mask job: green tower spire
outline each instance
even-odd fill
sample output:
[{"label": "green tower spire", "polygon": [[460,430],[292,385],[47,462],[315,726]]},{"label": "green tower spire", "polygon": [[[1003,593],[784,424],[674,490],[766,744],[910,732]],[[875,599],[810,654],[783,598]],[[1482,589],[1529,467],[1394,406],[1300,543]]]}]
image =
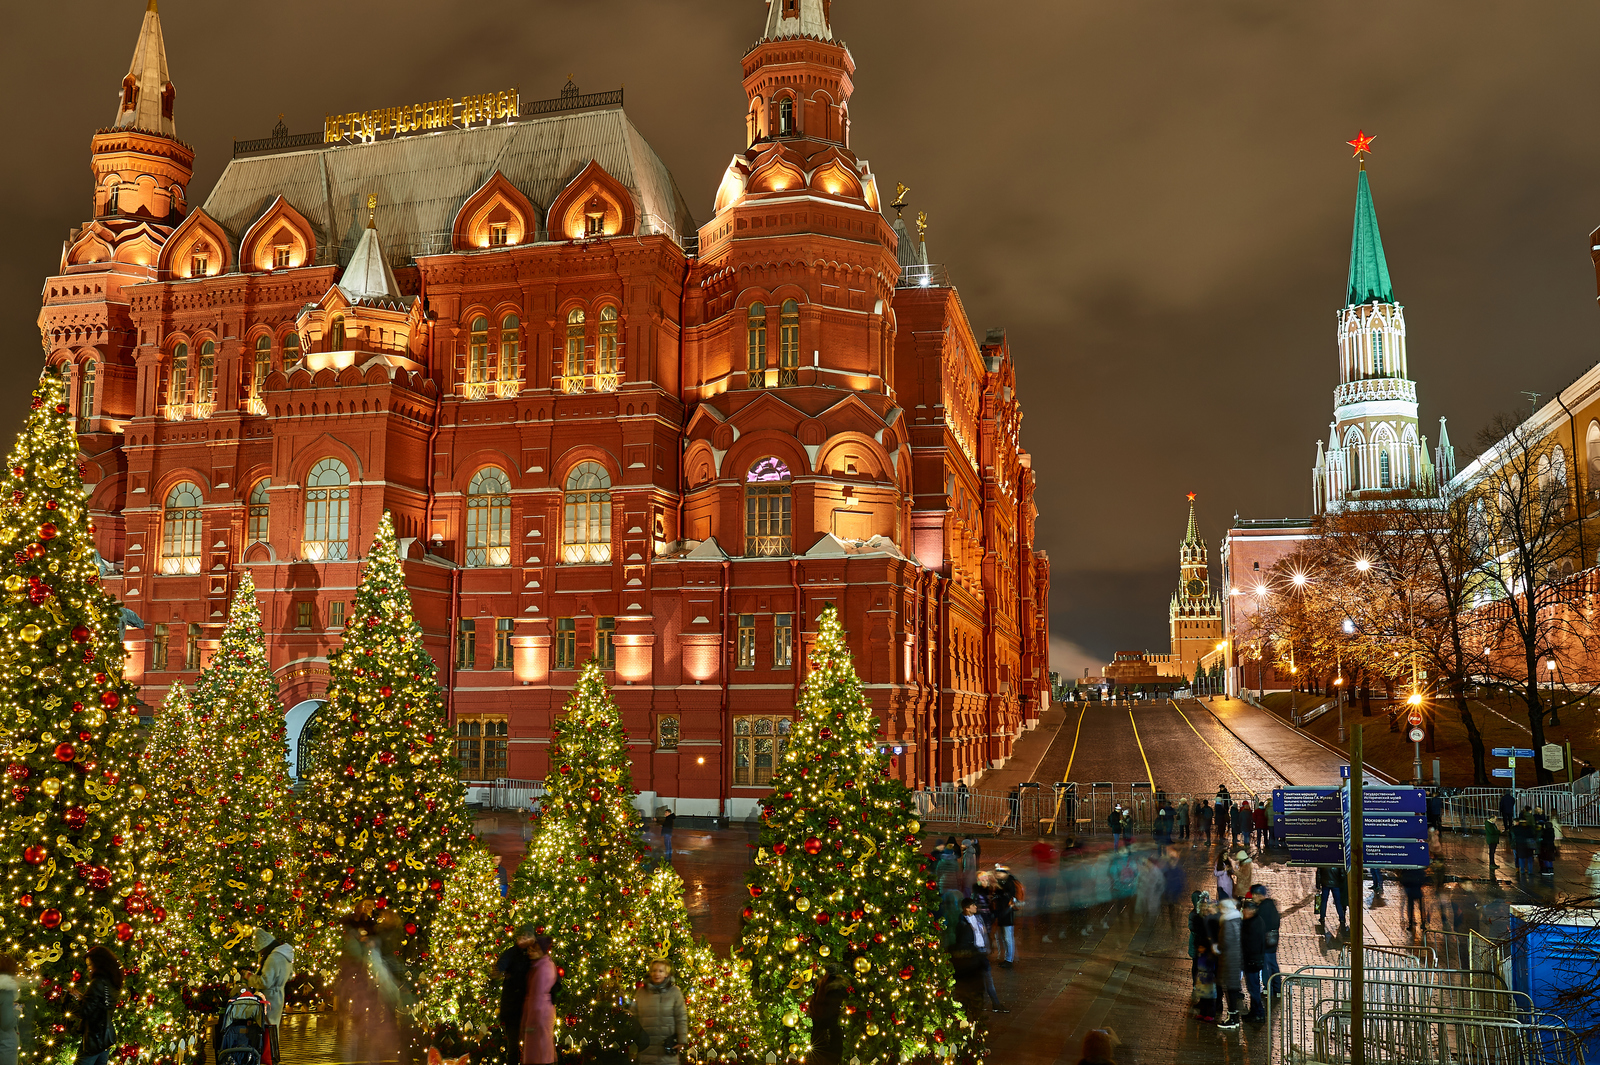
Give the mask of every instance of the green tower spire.
[{"label": "green tower spire", "polygon": [[1358,174],[1358,185],[1348,283],[1347,306],[1353,306],[1371,302],[1394,303],[1395,298],[1378,228],[1377,219],[1366,172],[1363,168]]}]

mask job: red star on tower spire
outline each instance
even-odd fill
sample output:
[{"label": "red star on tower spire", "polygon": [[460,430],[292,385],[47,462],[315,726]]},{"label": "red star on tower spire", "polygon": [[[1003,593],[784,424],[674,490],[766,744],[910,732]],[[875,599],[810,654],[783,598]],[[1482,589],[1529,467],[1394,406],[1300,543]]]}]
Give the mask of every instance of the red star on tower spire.
[{"label": "red star on tower spire", "polygon": [[1190,491],[1187,495],[1188,500],[1192,503],[1196,500],[1196,493]]},{"label": "red star on tower spire", "polygon": [[1371,154],[1370,144],[1375,140],[1375,136],[1364,135],[1364,131],[1358,131],[1357,138],[1346,143],[1353,148],[1353,157],[1360,159],[1366,154]]}]

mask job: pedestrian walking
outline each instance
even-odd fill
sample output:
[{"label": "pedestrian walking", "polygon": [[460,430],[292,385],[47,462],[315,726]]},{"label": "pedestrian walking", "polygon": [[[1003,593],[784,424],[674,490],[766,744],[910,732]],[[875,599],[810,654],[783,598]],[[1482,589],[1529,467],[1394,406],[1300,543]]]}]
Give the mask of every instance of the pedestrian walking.
[{"label": "pedestrian walking", "polygon": [[554,1037],[555,1014],[553,992],[558,979],[556,966],[550,954],[554,944],[553,938],[547,935],[539,935],[526,948],[531,964],[521,1019],[521,1065],[557,1065]]},{"label": "pedestrian walking", "polygon": [[286,988],[294,970],[294,950],[288,943],[265,930],[257,930],[253,938],[260,957],[258,978],[262,992],[266,999],[266,1028],[265,1035],[268,1053],[265,1059],[276,1065],[281,1061],[279,1030],[286,1000]]},{"label": "pedestrian walking", "polygon": [[75,1061],[76,1065],[106,1065],[110,1052],[118,1041],[113,1019],[114,1006],[123,985],[124,973],[114,954],[104,945],[96,945],[86,953],[85,967],[90,977],[89,985],[84,990],[68,989],[67,994],[74,999],[81,1038]]},{"label": "pedestrian walking", "polygon": [[1539,828],[1539,857],[1541,875],[1549,877],[1554,877],[1554,865],[1556,857],[1557,825],[1553,818],[1545,818]]},{"label": "pedestrian walking", "polygon": [[1315,884],[1318,894],[1316,908],[1320,924],[1326,931],[1327,904],[1331,898],[1337,913],[1341,931],[1346,925],[1345,879],[1344,870],[1337,867],[1319,866],[1316,873]]},{"label": "pedestrian walking", "polygon": [[1426,916],[1426,911],[1423,907],[1423,887],[1428,876],[1425,869],[1401,869],[1398,876],[1404,895],[1406,904],[1406,928],[1415,929],[1415,911],[1421,909]]},{"label": "pedestrian walking", "polygon": [[1262,980],[1269,1000],[1281,993],[1281,982],[1274,984],[1273,977],[1280,973],[1277,956],[1281,924],[1281,915],[1267,885],[1257,883],[1251,893],[1255,897],[1258,917],[1262,922],[1264,937]]},{"label": "pedestrian walking", "polygon": [[1124,817],[1122,804],[1116,804],[1107,817],[1107,823],[1112,836],[1113,848],[1120,846],[1123,836],[1123,827]]},{"label": "pedestrian walking", "polygon": [[502,899],[509,895],[510,884],[508,875],[503,863],[503,855],[495,851],[493,858],[497,881]]},{"label": "pedestrian walking", "polygon": [[1234,897],[1241,897],[1249,893],[1254,885],[1254,865],[1248,853],[1241,847],[1235,856],[1234,880],[1235,886]]},{"label": "pedestrian walking", "polygon": [[1232,897],[1234,890],[1234,884],[1232,864],[1225,849],[1219,851],[1213,871],[1213,875],[1216,883],[1219,900]]},{"label": "pedestrian walking", "polygon": [[1216,949],[1211,942],[1197,944],[1193,979],[1194,987],[1192,994],[1194,1004],[1193,1017],[1204,1022],[1213,1022],[1217,1019],[1219,1006],[1218,969]]},{"label": "pedestrian walking", "polygon": [[963,887],[964,893],[970,895],[975,888],[978,865],[980,858],[980,849],[976,840],[970,834],[961,839],[961,864]]},{"label": "pedestrian walking", "polygon": [[983,987],[990,1000],[992,1012],[1003,1013],[1011,1012],[1001,1003],[993,981],[989,955],[991,947],[990,931],[980,914],[978,900],[969,897],[962,900],[963,920],[957,928],[952,961],[959,974],[981,974]]},{"label": "pedestrian walking", "polygon": [[1515,819],[1515,800],[1511,791],[1507,789],[1502,792],[1498,808],[1504,829],[1509,834]]},{"label": "pedestrian walking", "polygon": [[1258,800],[1251,813],[1255,835],[1255,845],[1258,853],[1264,851],[1268,844],[1269,834],[1269,823],[1267,811]]},{"label": "pedestrian walking", "polygon": [[1485,818],[1484,830],[1488,854],[1490,872],[1496,868],[1497,860],[1497,851],[1500,840],[1500,829],[1493,817]]},{"label": "pedestrian walking", "polygon": [[1052,942],[1050,925],[1060,861],[1060,853],[1049,839],[1042,838],[1032,846],[1036,877],[1036,911],[1042,933],[1042,942]]},{"label": "pedestrian walking", "polygon": [[1153,823],[1153,834],[1155,842],[1159,845],[1164,846],[1171,842],[1174,818],[1174,814],[1169,806],[1162,804],[1157,810]]},{"label": "pedestrian walking", "polygon": [[1385,873],[1381,867],[1374,866],[1369,869],[1371,881],[1374,905],[1381,904],[1383,897],[1383,890],[1385,883]]},{"label": "pedestrian walking", "polygon": [[1444,805],[1444,799],[1435,788],[1426,800],[1427,823],[1429,828],[1438,834],[1442,842],[1442,821]]},{"label": "pedestrian walking", "polygon": [[1181,841],[1190,839],[1191,806],[1188,798],[1182,798],[1175,808],[1177,823],[1177,838]]},{"label": "pedestrian walking", "polygon": [[663,806],[660,813],[659,824],[665,858],[670,862],[673,857],[673,833],[675,826],[676,814],[671,808]]},{"label": "pedestrian walking", "polygon": [[508,1051],[507,1065],[520,1065],[522,1058],[519,1039],[522,1029],[522,1014],[528,990],[529,977],[532,966],[529,948],[534,945],[537,935],[534,925],[528,924],[518,930],[512,946],[503,952],[496,961],[495,970],[501,981],[500,1003],[498,1017]]},{"label": "pedestrian walking", "polygon": [[17,1065],[21,1041],[21,1021],[23,1007],[18,965],[13,957],[8,954],[0,954],[0,1065]]},{"label": "pedestrian walking", "polygon": [[1215,816],[1215,825],[1219,841],[1230,831],[1230,816],[1232,804],[1231,794],[1225,784],[1219,784],[1213,804]]},{"label": "pedestrian walking", "polygon": [[1512,822],[1511,834],[1518,878],[1531,871],[1534,851],[1534,830],[1531,820],[1531,813],[1526,811],[1523,816]]},{"label": "pedestrian walking", "polygon": [[1248,799],[1233,807],[1230,816],[1230,846],[1237,846],[1242,835],[1245,847],[1249,845],[1252,827],[1253,827],[1252,816]]},{"label": "pedestrian walking", "polygon": [[1012,969],[1015,957],[1015,930],[1016,912],[1024,902],[1025,892],[1021,883],[1012,874],[1008,866],[997,863],[995,867],[995,893],[993,899],[997,937],[1003,948],[1002,967]]},{"label": "pedestrian walking", "polygon": [[996,914],[996,898],[998,887],[996,879],[993,873],[985,871],[978,874],[974,898],[978,907],[978,914],[982,918],[989,933],[987,941],[993,945]]},{"label": "pedestrian walking", "polygon": [[1008,827],[1020,834],[1021,828],[1021,814],[1020,787],[1013,787],[1008,794],[1008,806],[1009,812]]},{"label": "pedestrian walking", "polygon": [[1242,901],[1240,935],[1243,974],[1248,1003],[1245,1019],[1252,1021],[1264,1021],[1266,1017],[1266,1005],[1262,987],[1262,970],[1265,964],[1266,940],[1265,924],[1261,921],[1256,901],[1247,895]]},{"label": "pedestrian walking", "polygon": [[956,789],[958,814],[958,819],[964,822],[967,817],[970,793],[965,781],[960,781]]},{"label": "pedestrian walking", "polygon": [[634,999],[633,1014],[640,1031],[636,1039],[638,1055],[635,1060],[642,1065],[677,1065],[680,1050],[685,1046],[688,1034],[685,1002],[681,990],[674,984],[670,962],[663,958],[655,958],[649,963],[647,980]]},{"label": "pedestrian walking", "polygon": [[1206,799],[1201,801],[1196,812],[1196,819],[1199,831],[1204,833],[1206,844],[1209,848],[1213,841],[1213,825],[1215,810],[1210,800]]},{"label": "pedestrian walking", "polygon": [[1235,900],[1228,898],[1220,901],[1220,922],[1218,974],[1218,984],[1226,1002],[1226,1015],[1218,1024],[1219,1029],[1236,1029],[1241,1026],[1240,1007],[1242,1000],[1242,988],[1243,968],[1241,915]]}]

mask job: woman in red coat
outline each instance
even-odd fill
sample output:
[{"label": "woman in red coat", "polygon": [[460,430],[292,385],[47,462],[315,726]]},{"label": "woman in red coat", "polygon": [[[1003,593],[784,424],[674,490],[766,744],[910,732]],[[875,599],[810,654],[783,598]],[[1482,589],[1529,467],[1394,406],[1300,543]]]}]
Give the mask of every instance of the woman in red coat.
[{"label": "woman in red coat", "polygon": [[528,976],[528,989],[522,1015],[521,1062],[525,1065],[555,1065],[557,1060],[554,1037],[555,1010],[551,992],[557,980],[556,966],[549,955],[554,943],[550,936],[539,936],[527,949],[533,964]]}]

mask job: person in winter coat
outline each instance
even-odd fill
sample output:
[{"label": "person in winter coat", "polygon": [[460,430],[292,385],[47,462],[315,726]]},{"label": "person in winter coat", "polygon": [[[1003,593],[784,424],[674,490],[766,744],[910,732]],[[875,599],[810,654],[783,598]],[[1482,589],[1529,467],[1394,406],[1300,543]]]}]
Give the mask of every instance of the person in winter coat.
[{"label": "person in winter coat", "polygon": [[1236,897],[1241,897],[1250,892],[1254,884],[1254,866],[1248,853],[1242,847],[1235,856],[1234,886],[1235,890],[1231,893]]},{"label": "person in winter coat", "polygon": [[962,918],[956,929],[953,953],[971,967],[965,971],[981,974],[982,982],[994,1012],[1006,1013],[1010,1012],[1000,1001],[993,981],[989,958],[990,942],[990,933],[985,921],[979,916],[977,900],[967,897],[962,902]]},{"label": "person in winter coat", "polygon": [[1264,805],[1258,802],[1252,811],[1252,821],[1255,833],[1255,844],[1258,852],[1263,851],[1268,845],[1269,831],[1269,824],[1268,815]]},{"label": "person in winter coat", "polygon": [[1515,799],[1510,789],[1503,791],[1498,806],[1499,813],[1505,830],[1509,833],[1515,819]]},{"label": "person in winter coat", "polygon": [[521,1018],[521,1065],[555,1065],[557,1060],[554,1037],[555,1012],[552,991],[557,981],[556,965],[549,955],[554,943],[552,937],[542,934],[527,946],[527,953],[531,963]]},{"label": "person in winter coat", "polygon": [[1556,854],[1556,829],[1554,819],[1546,818],[1539,823],[1538,850],[1541,874],[1553,877]]},{"label": "person in winter coat", "polygon": [[1423,888],[1427,878],[1426,870],[1419,869],[1406,869],[1400,871],[1398,875],[1406,901],[1406,922],[1408,930],[1415,927],[1414,910],[1422,910],[1425,918],[1426,912],[1423,902]]},{"label": "person in winter coat", "polygon": [[687,1038],[687,1016],[683,994],[673,983],[671,965],[664,959],[658,958],[650,962],[647,982],[634,999],[634,1015],[647,1041],[641,1048],[636,1060],[643,1065],[676,1065]]},{"label": "person in winter coat", "polygon": [[1258,919],[1262,922],[1265,946],[1263,957],[1262,978],[1266,993],[1269,998],[1281,993],[1281,983],[1275,985],[1272,978],[1280,972],[1277,956],[1281,923],[1281,917],[1275,901],[1271,898],[1268,885],[1258,884],[1251,890],[1256,899]]},{"label": "person in winter coat", "polygon": [[20,1043],[21,1018],[22,1004],[20,1000],[21,987],[18,977],[18,967],[15,960],[9,955],[0,955],[0,1065],[17,1065]]},{"label": "person in winter coat", "polygon": [[998,884],[993,872],[984,871],[977,874],[977,884],[973,897],[976,903],[978,915],[989,931],[989,944],[993,944],[996,915]]},{"label": "person in winter coat", "polygon": [[76,1000],[75,1008],[82,1037],[75,1061],[77,1065],[105,1065],[118,1037],[113,1022],[113,1013],[117,998],[123,986],[123,970],[113,953],[105,946],[97,945],[88,950],[85,961],[91,979],[86,990],[78,991],[69,989],[68,993]]},{"label": "person in winter coat", "polygon": [[1156,843],[1163,846],[1171,842],[1174,820],[1174,815],[1170,807],[1164,804],[1157,809],[1153,824],[1153,835]]},{"label": "person in winter coat", "polygon": [[1207,846],[1211,845],[1213,839],[1212,834],[1215,811],[1209,799],[1202,801],[1198,806],[1196,812],[1197,832],[1203,832]]},{"label": "person in winter coat", "polygon": [[1229,833],[1232,802],[1231,795],[1225,785],[1219,785],[1213,804],[1215,819],[1215,825],[1219,842]]},{"label": "person in winter coat", "polygon": [[1192,1017],[1205,1022],[1214,1022],[1218,1014],[1218,991],[1217,976],[1218,962],[1215,949],[1209,942],[1197,945],[1193,981],[1194,985],[1193,998],[1195,1005]]},{"label": "person in winter coat", "polygon": [[1181,841],[1190,839],[1191,806],[1186,798],[1177,804],[1175,808],[1177,827],[1177,839]]},{"label": "person in winter coat", "polygon": [[285,995],[287,984],[293,973],[294,950],[290,945],[264,930],[257,930],[254,937],[255,946],[261,954],[259,973],[260,987],[266,999],[266,1038],[269,1050],[268,1060],[278,1064],[282,1059],[279,1050],[279,1027],[285,1007]]},{"label": "person in winter coat", "polygon": [[1338,914],[1340,929],[1344,928],[1346,923],[1346,878],[1343,870],[1336,867],[1319,866],[1316,873],[1315,884],[1318,894],[1317,908],[1319,913],[1319,924],[1326,928],[1327,906],[1330,896]]},{"label": "person in winter coat", "polygon": [[1107,824],[1112,836],[1113,847],[1121,844],[1123,837],[1123,829],[1124,817],[1121,805],[1117,804],[1107,817]]},{"label": "person in winter coat", "polygon": [[1218,853],[1213,873],[1217,887],[1219,900],[1232,897],[1235,888],[1230,860],[1225,849]]},{"label": "person in winter coat", "polygon": [[1265,1021],[1266,1003],[1262,993],[1262,970],[1265,964],[1266,936],[1265,927],[1253,898],[1245,898],[1241,907],[1240,938],[1243,975],[1249,1000],[1249,1008],[1245,1019],[1253,1021]]},{"label": "person in winter coat", "polygon": [[1222,900],[1220,904],[1219,956],[1218,965],[1218,986],[1226,1001],[1227,1014],[1219,1024],[1221,1029],[1236,1029],[1241,1026],[1240,1013],[1242,994],[1243,963],[1241,917],[1237,904],[1231,898]]},{"label": "person in winter coat", "polygon": [[1486,818],[1484,828],[1489,860],[1489,867],[1492,872],[1496,868],[1497,860],[1497,851],[1500,840],[1500,828],[1492,817],[1490,818]]},{"label": "person in winter coat", "polygon": [[995,908],[995,923],[998,938],[1003,945],[1004,954],[1000,963],[1003,968],[1012,968],[1015,956],[1015,932],[1016,910],[1022,903],[1025,893],[1020,882],[1011,873],[1008,866],[997,863],[995,867],[996,890],[992,902]]},{"label": "person in winter coat", "polygon": [[1248,847],[1253,826],[1252,815],[1248,801],[1244,801],[1232,809],[1230,817],[1230,830],[1231,836],[1230,845],[1237,845],[1241,836],[1244,840],[1244,845]]},{"label": "person in winter coat", "polygon": [[[508,1047],[518,1047],[518,1035],[522,1030],[521,1020],[532,963],[528,950],[538,936],[532,924],[519,928],[512,946],[502,953],[496,961],[495,970],[502,982],[498,1020],[502,1030],[506,1035]],[[521,1059],[520,1048],[511,1057],[511,1065],[516,1065]]]}]

